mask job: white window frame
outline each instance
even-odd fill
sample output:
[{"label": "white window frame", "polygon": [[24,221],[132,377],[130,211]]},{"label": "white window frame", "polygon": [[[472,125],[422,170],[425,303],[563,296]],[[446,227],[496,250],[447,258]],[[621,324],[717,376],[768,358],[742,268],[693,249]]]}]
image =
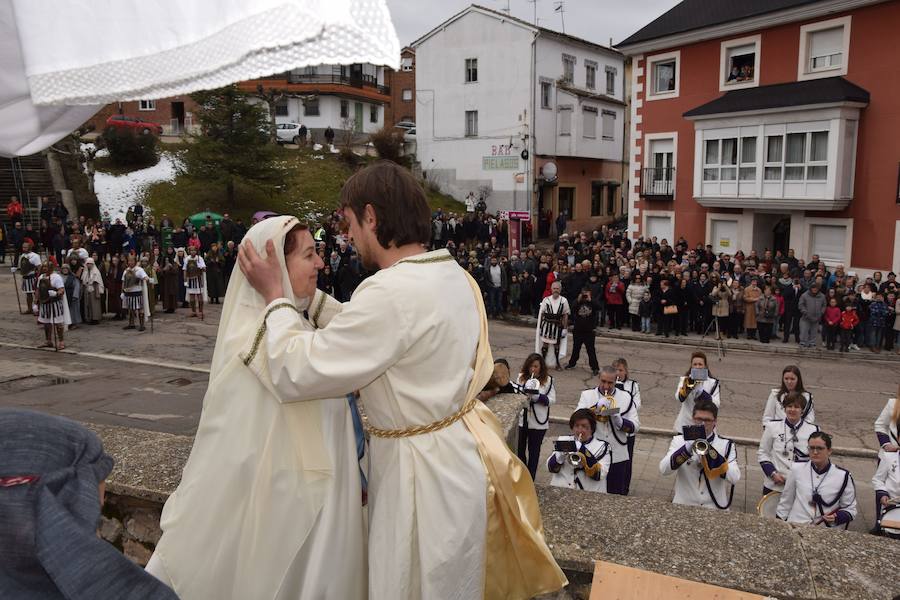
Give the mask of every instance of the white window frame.
[{"label": "white window frame", "polygon": [[[781,134],[773,134],[765,135],[763,140],[762,175],[764,183],[825,183],[828,179],[829,162],[827,153],[824,161],[811,161],[812,141],[813,133],[826,133],[829,139],[831,135],[830,130],[812,129],[796,131],[787,131]],[[803,162],[797,163],[787,163],[787,135],[804,135],[804,153]],[[781,148],[781,161],[769,161],[768,152],[768,139],[774,137],[781,137],[782,141]],[[826,167],[826,174],[824,178],[816,179],[809,179],[809,167]],[[803,178],[786,180],[786,170],[789,167],[803,168]],[[781,168],[781,175],[780,179],[766,179],[765,174],[765,168]],[[826,149],[830,143],[830,139],[826,143]],[[760,143],[758,138],[756,143]]]},{"label": "white window frame", "polygon": [[[645,77],[646,100],[650,101],[666,99],[679,97],[680,85],[681,64],[680,57],[680,50],[664,53],[649,56],[646,60]],[[657,64],[671,61],[673,59],[675,63],[675,74],[674,89],[670,91],[654,92],[655,78],[655,65]]]},{"label": "white window frame", "polygon": [[[761,59],[761,35],[757,35],[724,41],[720,44],[720,73],[719,90],[723,92],[731,90],[749,88],[758,86],[759,82]],[[730,73],[728,55],[730,49],[753,44],[755,47],[754,52],[755,56],[754,65],[754,78],[750,81],[727,83],[727,79]]]},{"label": "white window frame", "polygon": [[585,60],[585,88],[593,90],[597,87],[596,81],[597,79],[598,63],[594,61]]},{"label": "white window frame", "polygon": [[[600,121],[598,108],[594,106],[589,106],[585,105],[582,109],[583,120],[582,129],[584,138],[591,139],[597,139],[597,122]],[[588,116],[589,114],[593,115],[593,135],[588,135]],[[602,129],[602,120],[601,122],[601,131]]]},{"label": "white window frame", "polygon": [[[548,109],[552,110],[553,106],[552,88],[553,84],[552,80],[541,78],[539,83],[540,105],[542,109]],[[548,91],[546,100],[547,100],[546,104],[544,101],[544,87],[546,84]]]},{"label": "white window frame", "polygon": [[[606,95],[613,96],[615,95],[616,82],[617,70],[615,67],[605,66],[605,75]],[[611,80],[612,85],[612,89],[610,89],[610,82]],[[610,75],[612,75],[612,79],[610,80]],[[677,72],[677,65],[676,67],[676,74]]]},{"label": "white window frame", "polygon": [[412,101],[412,89],[402,89],[402,95],[401,97],[402,101]]},{"label": "white window frame", "polygon": [[[640,172],[642,178],[644,174],[643,168],[654,168],[652,150],[653,146],[652,142],[659,141],[671,140],[673,145],[671,167],[674,169],[672,178],[673,198],[675,197],[675,192],[677,168],[678,142],[678,131],[671,131],[669,132],[650,133],[643,136],[643,143],[642,154],[644,163]],[[638,188],[643,190],[643,184]]]},{"label": "white window frame", "polygon": [[413,59],[410,57],[401,57],[401,70],[404,72],[411,72],[413,69]]},{"label": "white window frame", "polygon": [[[469,84],[478,82],[478,61],[477,57],[465,58],[464,67],[464,83]],[[469,77],[474,74],[474,79]]]},{"label": "white window frame", "polygon": [[[478,137],[478,110],[465,110],[465,128],[464,133],[465,137]],[[470,129],[470,115],[472,118],[472,126]]]},{"label": "white window frame", "polygon": [[[558,117],[560,126],[558,133],[559,136],[572,136],[572,131],[574,107],[571,105],[559,105],[558,110],[559,115]],[[567,113],[569,132],[564,132],[562,131],[563,113]]]},{"label": "white window frame", "polygon": [[[846,75],[848,71],[851,28],[851,15],[808,24],[800,27],[798,66],[798,80],[807,80]],[[839,67],[813,71],[809,69],[809,56],[810,34],[819,31],[835,28],[843,26],[842,62]]]},{"label": "white window frame", "polygon": [[[575,69],[577,65],[577,60],[575,56],[569,54],[563,53],[561,58],[563,67],[563,71],[562,73],[561,80],[570,84],[574,84]],[[570,62],[571,64],[571,77],[567,77],[567,72],[566,65]]]},{"label": "white window frame", "polygon": [[803,247],[806,256],[811,256],[813,252],[813,227],[818,225],[846,227],[846,234],[844,242],[844,256],[837,260],[822,259],[826,266],[834,266],[838,264],[850,265],[852,260],[853,233],[853,229],[854,218],[809,217],[805,217],[802,225],[803,229],[804,242]]},{"label": "white window frame", "polygon": [[140,111],[151,111],[156,110],[156,100],[139,100],[139,107],[138,107]]},{"label": "white window frame", "polygon": [[[615,140],[616,127],[616,123],[615,123],[617,116],[615,111],[603,110],[601,113],[601,135],[603,140]],[[606,136],[603,132],[603,125],[604,117],[608,117],[612,119],[612,126],[613,132],[612,136]]]}]

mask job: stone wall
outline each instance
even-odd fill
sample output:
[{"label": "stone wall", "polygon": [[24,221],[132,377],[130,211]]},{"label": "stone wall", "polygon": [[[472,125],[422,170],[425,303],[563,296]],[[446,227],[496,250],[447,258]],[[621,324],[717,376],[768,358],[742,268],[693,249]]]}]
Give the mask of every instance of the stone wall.
[{"label": "stone wall", "polygon": [[[625,497],[570,490],[538,485],[537,490],[548,544],[570,581],[567,597],[587,599],[596,559],[772,597],[802,600],[888,600],[900,593],[896,565],[900,564],[900,541],[851,532],[796,526],[747,514],[678,506],[651,498]],[[123,428],[90,425],[102,438],[107,451],[118,461],[109,481],[101,535],[139,564],[145,564],[160,536],[158,520],[165,500],[176,487],[193,438]],[[511,446],[516,447],[518,413],[523,401],[522,396],[498,395],[487,403],[497,416]]]}]

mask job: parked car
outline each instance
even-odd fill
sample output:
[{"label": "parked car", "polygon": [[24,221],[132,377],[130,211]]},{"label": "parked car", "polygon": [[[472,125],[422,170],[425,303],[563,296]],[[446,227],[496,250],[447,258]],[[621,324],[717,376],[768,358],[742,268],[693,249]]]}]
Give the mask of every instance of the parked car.
[{"label": "parked car", "polygon": [[393,126],[396,128],[407,130],[413,130],[416,128],[416,124],[411,121],[400,121]]},{"label": "parked car", "polygon": [[284,123],[278,123],[276,129],[277,142],[282,143],[292,143],[299,146],[303,140],[300,138],[300,129],[302,125],[300,123],[292,122],[288,122]]},{"label": "parked car", "polygon": [[130,129],[143,134],[148,134],[153,133],[157,135],[162,135],[163,129],[161,125],[134,117],[122,115],[112,115],[107,119],[106,124],[109,127],[114,127],[118,129]]}]

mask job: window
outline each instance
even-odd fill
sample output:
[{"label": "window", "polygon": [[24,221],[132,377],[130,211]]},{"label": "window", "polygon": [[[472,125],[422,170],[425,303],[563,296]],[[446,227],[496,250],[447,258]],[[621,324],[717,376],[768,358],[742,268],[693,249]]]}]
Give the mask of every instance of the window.
[{"label": "window", "polygon": [[593,62],[587,61],[585,62],[586,78],[586,87],[589,89],[596,89],[596,80],[597,64]]},{"label": "window", "polygon": [[604,140],[613,140],[615,137],[615,125],[616,113],[611,111],[604,110],[602,113],[602,135]]},{"label": "window", "polygon": [[798,79],[809,79],[847,74],[851,17],[848,16],[805,25],[800,28],[800,52],[798,62]]},{"label": "window", "polygon": [[402,101],[411,101],[412,99],[412,90],[410,89],[403,89],[402,92]]},{"label": "window", "polygon": [[148,111],[155,110],[156,106],[155,104],[155,100],[139,100],[139,110],[144,111]]},{"label": "window", "polygon": [[674,60],[654,64],[653,69],[654,78],[653,82],[654,88],[654,93],[657,94],[674,91],[675,87],[675,74],[676,64]]},{"label": "window", "polygon": [[746,138],[736,138],[710,139],[705,141],[703,177],[703,181],[736,181],[738,177],[739,150],[749,153],[746,158],[741,158],[740,164],[751,163],[752,167],[745,167],[748,171],[742,171],[742,179],[755,179],[755,136]]},{"label": "window", "polygon": [[651,56],[646,60],[645,76],[647,93],[646,97],[647,101],[677,97],[679,93],[680,69],[680,50]]},{"label": "window", "polygon": [[405,72],[411,72],[413,69],[413,59],[410,57],[402,57],[401,60],[401,70]]},{"label": "window", "polygon": [[615,81],[617,72],[615,68],[610,67],[606,67],[605,71],[606,79],[606,95],[615,95]]},{"label": "window", "polygon": [[771,182],[778,182],[783,180],[787,182],[822,181],[827,180],[828,138],[828,131],[818,131],[814,132],[799,132],[783,135],[768,136],[766,140],[766,154],[764,172],[764,180]]},{"label": "window", "polygon": [[571,123],[573,110],[571,106],[559,106],[559,136],[566,136],[571,135]]},{"label": "window", "polygon": [[559,187],[558,192],[558,209],[559,213],[565,211],[569,219],[573,218],[575,205],[575,188],[571,187]]},{"label": "window", "polygon": [[596,133],[598,109],[595,107],[585,106],[583,109],[583,137],[588,138],[596,138]]},{"label": "window", "polygon": [[572,84],[574,81],[574,72],[576,61],[576,57],[566,54],[562,54],[563,72],[562,80],[567,83]]},{"label": "window", "polygon": [[467,83],[478,82],[477,58],[470,58],[465,60],[465,82]]},{"label": "window", "polygon": [[591,216],[603,216],[603,189],[605,182],[595,181],[591,185]]},{"label": "window", "polygon": [[834,263],[845,263],[847,244],[848,229],[845,225],[811,224],[809,232],[810,240],[810,255],[814,254],[818,254],[823,261]]},{"label": "window", "polygon": [[551,102],[552,86],[551,82],[545,81],[540,81],[541,97],[541,108],[546,109],[552,108]]},{"label": "window", "polygon": [[376,105],[370,105],[370,122],[373,123],[377,123],[378,121],[378,106]]},{"label": "window", "polygon": [[349,102],[346,100],[340,100],[340,118],[344,119],[349,118]]},{"label": "window", "polygon": [[755,181],[756,177],[756,137],[743,137],[741,141],[739,180],[744,181]]},{"label": "window", "polygon": [[278,116],[286,117],[289,115],[288,108],[288,104],[286,99],[276,101],[275,106],[275,115]]},{"label": "window", "polygon": [[614,182],[607,183],[607,215],[611,215],[611,216],[615,214],[615,201],[616,191],[618,184]]},{"label": "window", "polygon": [[478,111],[465,111],[465,137],[474,137],[478,135]]},{"label": "window", "polygon": [[757,72],[760,43],[761,37],[758,35],[749,37],[726,41],[721,43],[721,72],[720,91],[737,88],[752,87],[758,84]]},{"label": "window", "polygon": [[320,113],[319,108],[319,97],[314,97],[307,100],[304,104],[304,116],[319,116]]}]

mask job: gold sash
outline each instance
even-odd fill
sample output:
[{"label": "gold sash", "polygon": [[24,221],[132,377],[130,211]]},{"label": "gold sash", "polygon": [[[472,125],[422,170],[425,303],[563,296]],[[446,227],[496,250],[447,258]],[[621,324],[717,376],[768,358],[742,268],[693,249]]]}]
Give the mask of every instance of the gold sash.
[{"label": "gold sash", "polygon": [[[483,598],[490,599],[525,599],[556,591],[567,585],[568,581],[553,557],[544,539],[541,516],[533,482],[525,466],[509,448],[502,435],[500,424],[493,412],[480,402],[476,402],[474,409],[464,413],[462,419],[475,440],[487,475],[487,523]],[[487,321],[481,292],[475,280],[466,272],[475,297],[480,319],[480,335],[476,354],[475,371],[467,392],[467,402],[481,390],[493,374],[493,361],[487,333]]]}]

